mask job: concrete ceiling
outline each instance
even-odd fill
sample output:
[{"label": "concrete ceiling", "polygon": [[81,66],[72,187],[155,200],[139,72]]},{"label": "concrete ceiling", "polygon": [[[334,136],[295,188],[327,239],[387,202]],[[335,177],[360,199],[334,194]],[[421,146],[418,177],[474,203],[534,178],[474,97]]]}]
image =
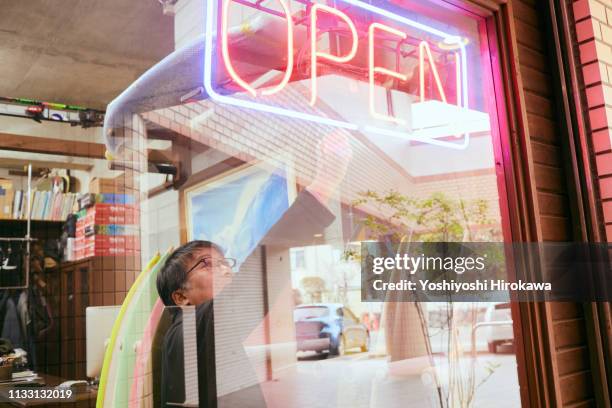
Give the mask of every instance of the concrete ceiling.
[{"label": "concrete ceiling", "polygon": [[92,108],[104,109],[107,104],[143,72],[173,50],[174,40],[173,18],[162,14],[162,7],[157,0],[30,0],[24,1],[0,0],[0,96],[27,98],[53,102],[76,104]]}]

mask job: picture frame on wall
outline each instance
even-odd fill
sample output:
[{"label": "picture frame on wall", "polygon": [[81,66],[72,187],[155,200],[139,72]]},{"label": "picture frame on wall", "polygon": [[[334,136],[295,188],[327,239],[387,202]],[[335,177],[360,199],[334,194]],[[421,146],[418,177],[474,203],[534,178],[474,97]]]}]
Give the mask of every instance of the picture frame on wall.
[{"label": "picture frame on wall", "polygon": [[286,164],[286,159],[283,164],[277,167],[261,162],[245,164],[221,175],[186,188],[183,192],[182,202],[183,202],[184,225],[187,241],[198,240],[212,241],[223,249],[226,257],[236,258],[236,271],[270,229],[280,218],[296,198],[296,180],[291,166]]}]

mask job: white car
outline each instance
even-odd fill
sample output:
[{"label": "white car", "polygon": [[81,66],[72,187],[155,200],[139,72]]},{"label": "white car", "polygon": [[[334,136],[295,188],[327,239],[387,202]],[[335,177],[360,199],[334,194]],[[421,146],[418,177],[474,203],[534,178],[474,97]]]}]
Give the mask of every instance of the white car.
[{"label": "white car", "polygon": [[321,304],[301,305],[295,308],[294,312],[297,346],[298,351],[316,351],[320,354],[327,349],[331,355],[343,355],[346,350],[359,347],[362,352],[367,352],[369,348],[369,332],[366,326],[360,322],[350,309],[341,304],[331,303]]},{"label": "white car", "polygon": [[[514,340],[510,303],[497,303],[488,307],[485,313],[484,320],[486,322],[498,322],[498,324],[489,326],[482,329],[488,345],[488,349],[490,353],[497,353],[498,346],[505,344],[513,344]],[[503,324],[503,322],[507,322],[509,324]]]}]

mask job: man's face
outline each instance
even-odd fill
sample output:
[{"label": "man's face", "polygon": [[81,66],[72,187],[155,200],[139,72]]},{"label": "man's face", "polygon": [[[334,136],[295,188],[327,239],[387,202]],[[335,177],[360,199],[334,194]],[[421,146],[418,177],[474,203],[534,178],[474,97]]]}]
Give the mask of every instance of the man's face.
[{"label": "man's face", "polygon": [[191,305],[198,305],[206,302],[214,298],[231,280],[231,268],[223,265],[220,260],[224,259],[223,254],[213,248],[202,248],[194,255],[193,259],[186,269],[188,271],[193,268],[188,274],[184,287],[173,292],[172,296],[175,303],[180,306]]}]

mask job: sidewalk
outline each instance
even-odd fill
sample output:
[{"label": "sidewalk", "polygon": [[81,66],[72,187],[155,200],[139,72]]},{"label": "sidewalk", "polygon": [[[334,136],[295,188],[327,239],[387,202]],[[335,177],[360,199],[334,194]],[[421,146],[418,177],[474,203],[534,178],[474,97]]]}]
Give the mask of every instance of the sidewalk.
[{"label": "sidewalk", "polygon": [[[367,353],[354,353],[338,358],[325,359],[319,356],[311,356],[299,361],[295,367],[285,370],[280,378],[266,382],[261,385],[268,407],[289,408],[370,408],[439,407],[437,393],[431,373],[400,375],[401,370],[391,370],[396,374],[392,375],[386,358],[373,356]],[[473,407],[481,407],[512,408],[520,406],[520,402],[515,359],[513,354],[503,355],[482,355],[478,357],[476,371],[476,384],[487,374],[486,363],[491,360],[499,364],[491,376],[477,391]],[[249,408],[249,394],[254,389],[246,389],[224,397],[220,407]],[[436,357],[436,364],[439,380],[444,388],[448,373],[445,358]],[[410,360],[400,363],[410,365]]]}]

